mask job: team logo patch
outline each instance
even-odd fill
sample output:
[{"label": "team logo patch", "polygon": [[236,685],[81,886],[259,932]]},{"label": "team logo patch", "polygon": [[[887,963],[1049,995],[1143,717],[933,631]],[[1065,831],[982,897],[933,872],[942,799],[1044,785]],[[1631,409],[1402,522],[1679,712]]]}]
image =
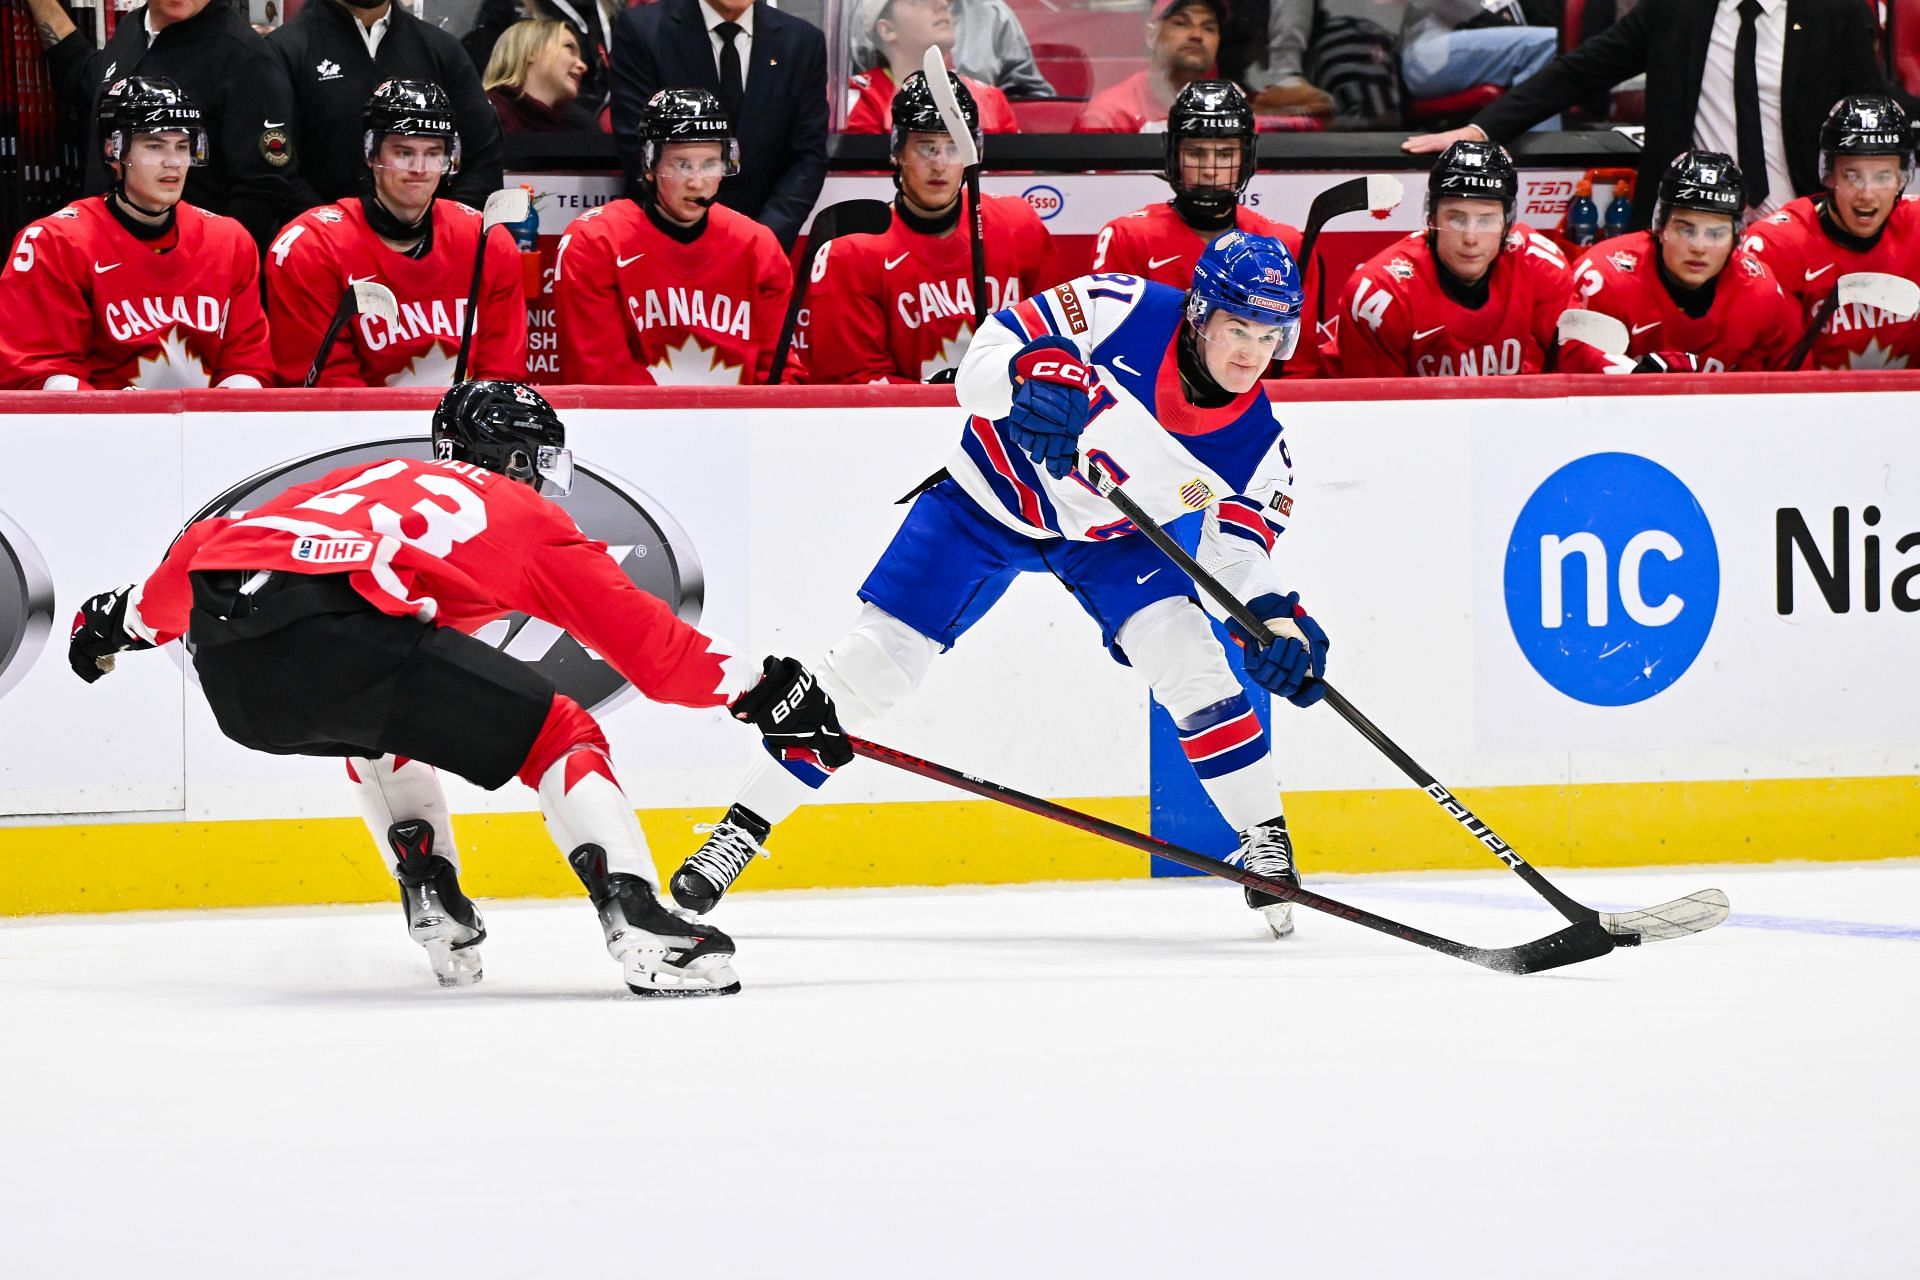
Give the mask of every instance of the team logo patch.
[{"label": "team logo patch", "polygon": [[312,216],[318,221],[331,224],[340,223],[343,219],[343,215],[339,209],[333,206],[322,206],[313,211]]},{"label": "team logo patch", "polygon": [[291,142],[285,130],[276,128],[263,131],[259,145],[262,156],[273,167],[284,167],[292,160]]},{"label": "team logo patch", "polygon": [[1051,290],[1072,332],[1077,334],[1087,331],[1088,324],[1077,295],[1071,287],[1063,284]]},{"label": "team logo patch", "polygon": [[364,561],[372,554],[373,543],[363,539],[308,537],[297,538],[290,552],[293,559],[307,563],[324,564],[343,564]]},{"label": "team logo patch", "polygon": [[1765,275],[1765,269],[1758,260],[1743,255],[1740,260],[1744,269],[1749,276],[1757,278]]},{"label": "team logo patch", "polygon": [[339,64],[324,58],[316,64],[317,78],[322,81],[342,79],[342,70]]},{"label": "team logo patch", "polygon": [[1638,259],[1636,255],[1625,251],[1618,251],[1607,255],[1607,261],[1620,272],[1631,274],[1636,270]]},{"label": "team logo patch", "polygon": [[1411,280],[1415,274],[1415,269],[1409,261],[1400,257],[1396,257],[1388,262],[1385,268],[1388,274],[1402,281]]},{"label": "team logo patch", "polygon": [[1293,504],[1293,500],[1290,495],[1276,492],[1270,500],[1270,504],[1281,516],[1290,516]]},{"label": "team logo patch", "polygon": [[1182,486],[1179,491],[1179,495],[1184,505],[1194,510],[1204,509],[1213,499],[1214,495],[1209,486],[1201,479],[1196,477]]}]

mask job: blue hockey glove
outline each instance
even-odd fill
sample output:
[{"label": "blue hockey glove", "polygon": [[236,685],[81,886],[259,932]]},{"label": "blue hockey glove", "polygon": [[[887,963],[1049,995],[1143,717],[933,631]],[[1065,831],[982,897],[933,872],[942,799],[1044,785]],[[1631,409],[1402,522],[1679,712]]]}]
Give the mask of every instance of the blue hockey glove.
[{"label": "blue hockey glove", "polygon": [[1027,344],[1010,360],[1009,373],[1015,387],[1012,406],[1003,422],[1008,439],[1057,480],[1065,477],[1073,468],[1077,455],[1079,438],[1091,416],[1091,390],[1096,375],[1072,344],[1061,338],[1045,337]]},{"label": "blue hockey glove", "polygon": [[1226,625],[1234,641],[1245,650],[1244,668],[1255,683],[1300,708],[1308,707],[1324,698],[1323,676],[1330,642],[1323,629],[1299,605],[1297,591],[1281,595],[1268,593],[1249,602],[1251,611],[1267,622],[1269,635],[1253,636],[1237,621],[1229,619]]}]

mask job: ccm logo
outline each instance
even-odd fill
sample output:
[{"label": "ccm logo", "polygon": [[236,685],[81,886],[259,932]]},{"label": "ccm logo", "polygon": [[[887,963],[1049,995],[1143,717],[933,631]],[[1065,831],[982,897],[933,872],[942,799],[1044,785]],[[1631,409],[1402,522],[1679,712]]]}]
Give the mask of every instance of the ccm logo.
[{"label": "ccm logo", "polygon": [[1060,360],[1042,360],[1030,366],[1029,376],[1088,387],[1091,381],[1090,370],[1084,366]]}]

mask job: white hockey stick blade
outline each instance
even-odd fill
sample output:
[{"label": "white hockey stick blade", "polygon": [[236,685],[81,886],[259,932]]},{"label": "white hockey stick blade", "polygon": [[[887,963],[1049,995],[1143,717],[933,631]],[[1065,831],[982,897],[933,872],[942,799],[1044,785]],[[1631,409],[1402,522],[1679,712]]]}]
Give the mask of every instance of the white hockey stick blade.
[{"label": "white hockey stick blade", "polygon": [[1600,913],[1600,923],[1607,932],[1617,935],[1634,935],[1646,940],[1669,940],[1703,932],[1722,923],[1729,917],[1730,905],[1725,892],[1709,888],[1648,909],[1619,913]]},{"label": "white hockey stick blade", "polygon": [[1368,175],[1367,180],[1367,210],[1375,215],[1383,215],[1398,207],[1404,196],[1404,185],[1396,178],[1389,175]]},{"label": "white hockey stick blade", "polygon": [[945,56],[938,46],[930,46],[926,52],[922,68],[937,109],[959,151],[962,168],[976,166],[980,160],[979,151],[959,105],[945,61]]},{"label": "white hockey stick blade", "polygon": [[1870,305],[1905,321],[1920,311],[1920,285],[1901,276],[1876,272],[1855,272],[1839,277],[1836,287],[1840,303]]},{"label": "white hockey stick blade", "polygon": [[1624,323],[1609,314],[1583,309],[1570,309],[1562,312],[1557,325],[1557,335],[1560,342],[1578,341],[1594,347],[1609,355],[1624,355],[1629,348],[1630,336]]},{"label": "white hockey stick blade", "polygon": [[391,323],[397,321],[398,309],[396,297],[387,286],[373,281],[353,281],[351,288],[354,299],[354,311],[360,315],[377,317]]},{"label": "white hockey stick blade", "polygon": [[515,186],[494,191],[487,196],[483,211],[483,230],[490,230],[497,225],[516,224],[525,220],[530,212],[530,198],[526,188]]}]

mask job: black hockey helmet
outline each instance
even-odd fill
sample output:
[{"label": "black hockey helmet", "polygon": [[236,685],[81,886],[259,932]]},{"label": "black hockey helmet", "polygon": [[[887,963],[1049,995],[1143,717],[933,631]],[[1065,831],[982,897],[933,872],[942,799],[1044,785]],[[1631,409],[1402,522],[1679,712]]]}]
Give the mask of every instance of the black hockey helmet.
[{"label": "black hockey helmet", "polygon": [[1727,154],[1700,150],[1688,150],[1675,157],[1659,179],[1651,222],[1652,231],[1658,235],[1673,210],[1685,209],[1730,215],[1737,227],[1746,204],[1743,176],[1737,164]]},{"label": "black hockey helmet", "polygon": [[1837,102],[1821,126],[1819,145],[1819,170],[1822,183],[1830,186],[1836,156],[1893,156],[1899,159],[1903,186],[1914,165],[1914,141],[1908,116],[1895,98],[1879,95],[1850,95]]},{"label": "black hockey helmet", "polygon": [[[1203,80],[1187,83],[1177,95],[1169,111],[1165,137],[1165,177],[1175,193],[1175,205],[1184,214],[1190,213],[1204,220],[1215,220],[1232,212],[1254,172],[1254,116],[1250,105],[1237,85],[1221,80]],[[1189,139],[1228,139],[1240,144],[1240,159],[1232,187],[1191,187],[1184,184],[1179,156],[1180,143]]]},{"label": "black hockey helmet", "polygon": [[[908,76],[898,87],[892,102],[893,120],[890,141],[890,155],[897,158],[905,148],[908,135],[912,133],[949,134],[949,130],[923,72],[917,71]],[[952,79],[954,95],[978,152],[984,154],[979,112],[976,102],[963,80],[955,75]]]},{"label": "black hockey helmet", "polygon": [[453,385],[436,408],[432,423],[432,439],[436,458],[475,465],[540,489],[544,480],[564,495],[571,490],[573,461],[565,443],[565,427],[555,411],[535,389],[525,384],[499,380],[471,380]]},{"label": "black hockey helmet", "polygon": [[1462,140],[1451,144],[1440,154],[1429,173],[1425,209],[1428,227],[1433,227],[1437,202],[1447,197],[1498,201],[1502,206],[1506,227],[1511,228],[1518,194],[1518,178],[1510,156],[1502,146],[1486,141]]},{"label": "black hockey helmet", "polygon": [[192,166],[206,165],[208,158],[208,134],[202,113],[172,78],[134,75],[114,81],[102,95],[96,109],[96,122],[102,158],[107,164],[119,163],[129,152],[133,135],[183,131],[188,136]]},{"label": "black hockey helmet", "polygon": [[721,144],[726,176],[738,174],[740,167],[740,147],[732,125],[714,93],[701,88],[668,88],[657,91],[646,103],[640,129],[642,162],[641,177],[645,181],[654,171],[663,145],[682,142],[715,142]]},{"label": "black hockey helmet", "polygon": [[442,138],[448,146],[444,171],[448,176],[457,173],[460,167],[461,143],[450,100],[444,90],[435,82],[421,80],[391,79],[382,82],[367,100],[363,115],[363,153],[367,164],[371,166],[384,138],[389,135]]}]

